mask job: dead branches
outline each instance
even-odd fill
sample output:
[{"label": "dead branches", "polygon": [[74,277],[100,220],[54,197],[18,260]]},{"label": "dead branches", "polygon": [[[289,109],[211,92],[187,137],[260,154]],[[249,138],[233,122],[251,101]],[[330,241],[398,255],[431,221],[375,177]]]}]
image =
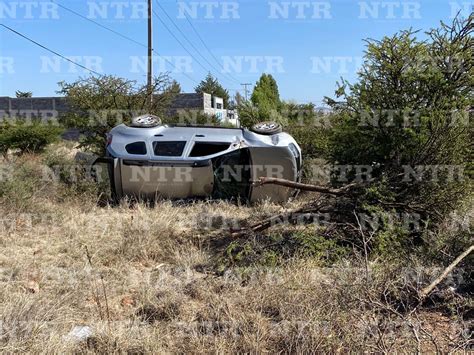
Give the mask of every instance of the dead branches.
[{"label": "dead branches", "polygon": [[297,189],[307,191],[317,192],[322,193],[339,196],[345,194],[352,188],[358,185],[357,183],[353,183],[337,189],[333,189],[321,186],[314,185],[301,183],[283,179],[267,177],[260,177],[258,181],[254,182],[254,186],[260,186],[268,184],[273,184]]},{"label": "dead branches", "polygon": [[231,236],[237,238],[245,235],[251,233],[261,232],[273,226],[285,223],[293,224],[304,223],[308,224],[312,223],[324,214],[334,212],[334,206],[325,200],[318,199],[314,202],[301,208],[289,212],[277,214],[256,223],[245,229],[231,230]]},{"label": "dead branches", "polygon": [[[231,230],[232,237],[240,237],[246,234],[251,233],[261,232],[275,225],[286,222],[291,224],[302,223],[310,223],[316,219],[322,214],[334,212],[334,206],[326,200],[318,200],[309,205],[286,213],[282,213],[272,216],[252,225],[248,228],[236,230]],[[356,183],[350,184],[340,188],[336,189],[320,186],[300,183],[278,178],[264,177],[260,177],[258,181],[254,182],[254,186],[260,186],[269,184],[273,184],[307,191],[311,191],[334,196],[340,196],[345,194],[358,184]]]},{"label": "dead branches", "polygon": [[446,278],[459,263],[473,251],[474,251],[474,245],[471,245],[470,247],[461,254],[445,269],[441,275],[437,278],[428,286],[422,290],[420,294],[421,300],[422,300],[427,297],[440,282]]}]

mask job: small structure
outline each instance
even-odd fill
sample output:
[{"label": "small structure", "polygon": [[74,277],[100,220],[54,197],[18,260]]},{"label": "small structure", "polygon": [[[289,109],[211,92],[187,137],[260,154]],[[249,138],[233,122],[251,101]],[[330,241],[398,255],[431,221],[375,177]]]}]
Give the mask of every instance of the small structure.
[{"label": "small structure", "polygon": [[179,93],[176,97],[170,107],[169,111],[169,115],[174,116],[178,115],[183,115],[184,117],[188,117],[194,113],[203,113],[211,116],[215,116],[222,122],[238,127],[239,125],[239,121],[237,113],[233,110],[227,110],[224,106],[224,100],[222,98],[205,93]]}]

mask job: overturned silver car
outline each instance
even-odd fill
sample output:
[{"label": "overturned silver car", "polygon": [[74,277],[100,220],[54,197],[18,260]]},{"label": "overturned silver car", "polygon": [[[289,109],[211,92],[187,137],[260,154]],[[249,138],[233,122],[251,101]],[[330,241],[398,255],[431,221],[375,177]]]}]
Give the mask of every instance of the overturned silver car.
[{"label": "overturned silver car", "polygon": [[296,192],[291,188],[273,185],[255,186],[254,182],[261,177],[272,177],[295,181],[300,181],[302,160],[300,147],[290,135],[281,131],[281,126],[275,123],[269,122],[258,124],[251,129],[197,126],[162,125],[156,116],[147,115],[135,118],[130,126],[123,124],[115,127],[108,134],[106,157],[98,159],[96,163],[108,163],[108,173],[114,198],[119,199],[126,197],[153,200],[161,198],[178,199],[198,198],[235,199],[250,202],[268,199],[275,202],[284,202]]}]

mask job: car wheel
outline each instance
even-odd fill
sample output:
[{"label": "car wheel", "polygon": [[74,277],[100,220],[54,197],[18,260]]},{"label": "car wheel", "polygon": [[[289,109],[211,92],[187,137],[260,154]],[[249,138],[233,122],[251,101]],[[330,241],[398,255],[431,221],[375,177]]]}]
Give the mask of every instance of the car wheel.
[{"label": "car wheel", "polygon": [[132,127],[141,128],[147,128],[159,126],[161,124],[161,120],[159,117],[152,115],[143,115],[136,117],[132,118],[130,126]]},{"label": "car wheel", "polygon": [[264,135],[271,135],[279,133],[283,132],[282,131],[282,126],[279,124],[275,122],[271,121],[266,121],[268,122],[263,122],[255,124],[251,129],[253,132]]}]

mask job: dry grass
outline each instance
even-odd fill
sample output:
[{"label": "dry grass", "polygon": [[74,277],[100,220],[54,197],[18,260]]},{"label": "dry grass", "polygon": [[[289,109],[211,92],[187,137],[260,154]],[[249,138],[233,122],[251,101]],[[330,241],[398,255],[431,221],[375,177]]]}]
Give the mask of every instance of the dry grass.
[{"label": "dry grass", "polygon": [[[366,281],[361,267],[353,262],[341,262],[331,268],[323,268],[319,259],[295,258],[279,263],[277,267],[248,266],[227,268],[224,273],[216,273],[213,269],[222,252],[208,243],[208,235],[216,229],[215,220],[225,225],[248,219],[255,219],[299,206],[302,200],[283,206],[268,204],[250,207],[221,202],[198,202],[187,204],[160,202],[153,209],[140,204],[114,207],[98,207],[96,201],[88,195],[78,196],[59,193],[57,184],[44,182],[41,189],[33,189],[18,201],[5,194],[2,198],[3,223],[0,232],[0,307],[2,316],[0,327],[0,351],[5,352],[127,352],[132,353],[165,352],[376,352],[452,350],[465,345],[468,334],[462,321],[450,319],[441,313],[423,311],[407,317],[375,296],[387,288],[387,271],[375,262],[371,281]],[[83,342],[71,341],[64,337],[78,324],[92,327],[93,336]],[[21,163],[33,164],[35,171],[41,164],[40,157],[23,157]],[[14,163],[2,162],[4,167]],[[369,292],[375,299],[366,298]]]}]

